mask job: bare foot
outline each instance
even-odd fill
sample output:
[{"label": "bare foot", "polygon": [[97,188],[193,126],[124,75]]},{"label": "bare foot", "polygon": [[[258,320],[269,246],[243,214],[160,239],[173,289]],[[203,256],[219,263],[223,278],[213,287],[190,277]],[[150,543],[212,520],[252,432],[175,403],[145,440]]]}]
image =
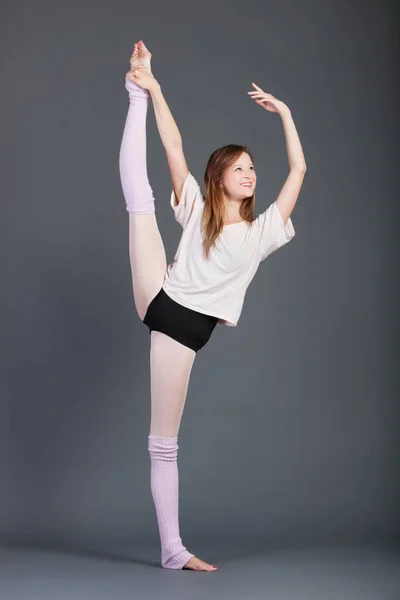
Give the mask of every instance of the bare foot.
[{"label": "bare foot", "polygon": [[219,569],[215,566],[207,563],[201,560],[194,556],[195,557],[191,557],[189,561],[181,568],[185,569],[189,569],[199,571],[214,571]]},{"label": "bare foot", "polygon": [[141,39],[140,41],[134,44],[134,51],[130,59],[131,70],[140,65],[143,65],[148,68],[151,73],[151,62],[152,54],[148,50]]}]

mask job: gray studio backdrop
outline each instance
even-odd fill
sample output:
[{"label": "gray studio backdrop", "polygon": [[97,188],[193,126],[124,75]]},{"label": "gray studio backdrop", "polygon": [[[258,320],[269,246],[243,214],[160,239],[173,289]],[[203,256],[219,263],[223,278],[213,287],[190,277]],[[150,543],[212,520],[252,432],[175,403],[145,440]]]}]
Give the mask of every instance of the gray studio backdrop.
[{"label": "gray studio backdrop", "polygon": [[[182,134],[188,166],[204,191],[203,175],[209,154],[226,143],[245,143],[253,150],[258,178],[256,215],[274,201],[289,172],[282,124],[278,116],[264,110],[247,96],[252,81],[290,106],[309,167],[292,217],[296,238],[262,263],[248,291],[237,328],[218,326],[208,345],[196,357],[179,435],[180,521],[183,542],[195,553],[201,541],[298,544],[313,542],[396,540],[399,532],[398,407],[395,403],[395,250],[397,193],[395,153],[398,119],[398,98],[395,85],[395,11],[390,2],[249,1],[244,2],[34,2],[11,1],[1,3],[0,48],[1,108],[1,340],[0,533],[5,540],[94,539],[159,541],[150,488],[150,462],[147,449],[150,413],[149,333],[134,310],[128,252],[128,219],[119,179],[118,154],[129,103],[124,81],[134,41],[142,38],[153,53],[153,69]],[[171,179],[150,103],[148,113],[148,173],[155,194],[158,223],[171,263],[182,232],[170,206]]]}]

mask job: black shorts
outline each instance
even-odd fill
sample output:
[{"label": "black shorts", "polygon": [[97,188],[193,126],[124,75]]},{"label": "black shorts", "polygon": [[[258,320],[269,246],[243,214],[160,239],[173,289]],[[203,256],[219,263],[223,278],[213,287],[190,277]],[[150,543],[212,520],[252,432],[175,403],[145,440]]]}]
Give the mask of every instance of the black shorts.
[{"label": "black shorts", "polygon": [[143,321],[149,328],[150,335],[152,330],[160,331],[197,352],[207,343],[218,321],[217,317],[207,315],[188,308],[178,303],[168,296],[162,287],[150,303]]}]

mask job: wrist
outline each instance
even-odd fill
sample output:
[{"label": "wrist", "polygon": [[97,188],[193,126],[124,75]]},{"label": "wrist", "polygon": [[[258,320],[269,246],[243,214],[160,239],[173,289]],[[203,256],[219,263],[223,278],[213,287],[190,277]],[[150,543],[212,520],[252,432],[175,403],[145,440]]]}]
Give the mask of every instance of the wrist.
[{"label": "wrist", "polygon": [[289,117],[291,116],[291,112],[289,108],[287,107],[283,109],[282,109],[279,114],[280,114],[281,118]]},{"label": "wrist", "polygon": [[152,84],[151,88],[148,90],[151,95],[155,94],[162,89],[159,83],[155,80]]}]

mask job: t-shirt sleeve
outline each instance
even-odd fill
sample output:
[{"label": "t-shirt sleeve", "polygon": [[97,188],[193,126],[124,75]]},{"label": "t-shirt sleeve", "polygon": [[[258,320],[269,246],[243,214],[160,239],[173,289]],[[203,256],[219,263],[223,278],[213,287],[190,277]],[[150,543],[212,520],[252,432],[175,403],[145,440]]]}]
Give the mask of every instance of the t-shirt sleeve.
[{"label": "t-shirt sleeve", "polygon": [[286,225],[275,201],[261,214],[257,217],[256,222],[259,244],[259,252],[261,262],[269,255],[291,240],[295,234],[294,226],[290,218],[287,220]]},{"label": "t-shirt sleeve", "polygon": [[202,193],[198,184],[193,175],[189,172],[187,177],[184,183],[179,203],[177,203],[174,190],[172,190],[170,201],[170,203],[174,211],[175,218],[181,225],[184,229],[186,227],[193,212],[203,201]]}]

